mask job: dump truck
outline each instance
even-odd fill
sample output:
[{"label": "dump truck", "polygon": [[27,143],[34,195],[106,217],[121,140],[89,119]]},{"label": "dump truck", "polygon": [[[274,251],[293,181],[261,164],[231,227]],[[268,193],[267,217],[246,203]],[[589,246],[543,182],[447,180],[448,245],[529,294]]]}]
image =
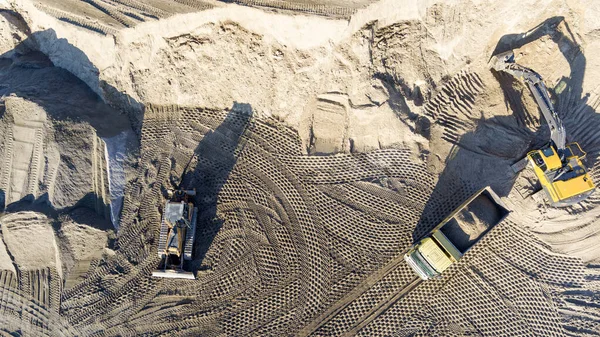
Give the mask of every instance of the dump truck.
[{"label": "dump truck", "polygon": [[152,273],[152,277],[172,278],[195,279],[194,273],[184,269],[184,262],[192,259],[193,246],[195,235],[198,209],[194,205],[192,197],[196,195],[195,190],[178,190],[174,191],[168,190],[167,195],[168,199],[165,204],[162,217],[158,248],[158,256],[161,260],[160,264],[157,270]]},{"label": "dump truck", "polygon": [[480,190],[469,198],[448,216],[427,235],[412,246],[403,257],[421,279],[426,280],[437,277],[452,264],[456,262],[488,232],[497,224],[503,220],[510,212],[497,194],[489,186]]}]

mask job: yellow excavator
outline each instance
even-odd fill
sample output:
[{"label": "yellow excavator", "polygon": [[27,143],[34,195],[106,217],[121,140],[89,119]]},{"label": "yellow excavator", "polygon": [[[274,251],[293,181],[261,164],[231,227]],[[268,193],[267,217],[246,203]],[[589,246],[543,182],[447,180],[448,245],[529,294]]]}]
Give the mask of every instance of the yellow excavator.
[{"label": "yellow excavator", "polygon": [[530,163],[533,167],[534,172],[547,196],[551,205],[557,207],[566,207],[580,202],[593,193],[595,186],[588,173],[582,161],[586,155],[577,142],[566,144],[566,134],[563,124],[553,106],[547,89],[541,76],[534,71],[515,62],[513,51],[509,51],[495,56],[490,61],[490,65],[494,70],[508,73],[515,77],[523,80],[528,86],[544,117],[551,131],[551,140],[547,145],[537,150],[530,151],[525,158],[513,165],[513,170],[518,173]]}]

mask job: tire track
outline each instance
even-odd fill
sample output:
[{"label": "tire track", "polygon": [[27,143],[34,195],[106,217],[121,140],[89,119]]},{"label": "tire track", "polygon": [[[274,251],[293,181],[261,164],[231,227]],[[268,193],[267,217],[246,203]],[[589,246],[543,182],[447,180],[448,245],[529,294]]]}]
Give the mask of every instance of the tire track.
[{"label": "tire track", "polygon": [[456,145],[463,133],[474,128],[475,124],[474,120],[479,118],[472,112],[476,97],[485,89],[485,85],[477,74],[462,71],[445,84],[437,95],[432,98],[424,107],[425,111],[431,118],[444,127],[444,133],[442,138]]},{"label": "tire track", "polygon": [[34,6],[40,10],[56,18],[57,19],[94,32],[105,35],[115,35],[117,32],[117,30],[108,26],[98,23],[89,19],[85,17],[74,14],[36,2]]},{"label": "tire track", "polygon": [[381,315],[383,314],[393,305],[422,283],[422,281],[419,277],[415,277],[414,280],[409,283],[403,288],[391,297],[379,303],[374,307],[364,316],[348,331],[342,336],[346,337],[354,336],[363,328],[372,322]]},{"label": "tire track", "polygon": [[[370,275],[365,279],[351,291],[332,305],[324,312],[315,318],[298,332],[298,336],[305,337],[315,335],[320,335],[318,331],[326,330],[322,332],[326,335],[331,332],[327,330],[326,326],[338,316],[343,315],[344,310],[351,308],[352,304],[356,301],[385,278],[395,273],[402,266],[407,267],[402,253],[389,262],[383,267]],[[357,325],[361,324],[357,321],[363,315],[350,315],[355,321],[353,322],[343,322]],[[339,333],[339,331],[330,333]],[[410,284],[414,283],[413,279]]]}]

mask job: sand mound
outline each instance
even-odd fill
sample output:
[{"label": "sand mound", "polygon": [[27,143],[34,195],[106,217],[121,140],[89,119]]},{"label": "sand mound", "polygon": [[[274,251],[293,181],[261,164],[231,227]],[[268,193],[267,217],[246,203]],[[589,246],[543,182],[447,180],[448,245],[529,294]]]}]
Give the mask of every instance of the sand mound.
[{"label": "sand mound", "polygon": [[[232,4],[174,16],[155,10],[163,1],[89,1],[103,13],[81,20],[83,4],[72,11],[46,1],[41,5],[15,0],[13,9],[23,15],[27,39],[3,57],[0,78],[6,97],[1,121],[2,187],[13,212],[30,193],[37,201],[47,190],[49,204],[65,213],[77,204],[99,214],[112,194],[105,170],[102,139],[116,139],[133,125],[140,149],[109,145],[122,165],[123,206],[115,251],[101,256],[107,235],[95,228],[90,215],[59,218],[59,250],[47,218],[31,211],[6,214],[1,220],[3,239],[17,267],[27,268],[20,232],[31,236],[54,258],[36,255],[22,281],[22,295],[55,310],[82,335],[186,334],[191,335],[311,335],[315,336],[466,335],[594,335],[600,320],[594,300],[598,297],[598,196],[567,209],[551,209],[535,191],[530,173],[514,174],[509,166],[548,141],[548,130],[527,88],[519,80],[489,71],[487,63],[492,53],[514,48],[519,62],[543,74],[568,132],[568,140],[578,140],[587,153],[590,172],[597,182],[600,148],[596,73],[599,25],[591,14],[598,6],[584,1],[504,2],[379,1],[346,20],[275,14]],[[473,193],[490,184],[514,212],[439,279],[420,284],[401,254]],[[177,187],[196,188],[200,212],[193,260],[186,266],[197,274],[197,281],[162,280],[150,276],[157,262],[158,229],[164,190]],[[67,290],[40,291],[35,280],[57,280],[43,265],[61,270],[57,250],[62,251]],[[134,16],[144,12],[165,17],[138,24]],[[34,123],[39,131],[33,138],[20,127]],[[487,221],[471,222],[472,230],[481,230]],[[7,32],[18,26],[6,18]],[[138,8],[125,17],[125,7]],[[43,321],[61,320],[49,314]]]},{"label": "sand mound", "polygon": [[0,270],[7,270],[12,271],[16,276],[16,271],[11,258],[8,253],[3,239],[0,243]]},{"label": "sand mound", "polygon": [[2,232],[3,238],[10,253],[19,269],[28,270],[33,270],[45,267],[53,267],[60,273],[62,269],[61,266],[60,253],[57,246],[54,231],[48,218],[41,214],[32,212],[21,212],[4,215],[0,220],[2,227]]},{"label": "sand mound", "polygon": [[[2,160],[0,167],[0,202],[4,207],[21,200],[35,200],[45,202],[55,209],[66,209],[82,203],[94,208],[102,216],[109,214],[107,207],[110,199],[105,146],[102,137],[109,138],[131,129],[126,117],[106,105],[78,79],[64,70],[54,66],[46,56],[29,48],[32,41],[28,37],[14,52],[4,56],[4,66],[0,67],[0,79],[5,85],[2,89],[2,113],[0,117],[1,142],[0,153]],[[130,138],[122,143],[126,148],[128,143],[135,143],[135,139]]]},{"label": "sand mound", "polygon": [[65,288],[67,289],[72,287],[83,280],[90,267],[92,262],[97,262],[104,252],[104,248],[108,246],[109,235],[106,226],[109,220],[99,221],[97,214],[90,210],[84,208],[80,208],[75,210],[68,215],[61,218],[60,229],[58,232],[59,243],[61,250],[65,280]]}]

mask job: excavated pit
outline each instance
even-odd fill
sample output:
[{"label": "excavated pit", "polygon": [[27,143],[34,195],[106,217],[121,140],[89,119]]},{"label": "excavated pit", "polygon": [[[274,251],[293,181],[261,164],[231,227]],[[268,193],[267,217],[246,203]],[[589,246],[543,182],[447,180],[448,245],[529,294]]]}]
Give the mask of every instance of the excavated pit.
[{"label": "excavated pit", "polygon": [[[0,210],[0,332],[7,335],[62,336],[184,335],[191,336],[448,336],[596,336],[600,320],[595,302],[599,295],[598,195],[566,209],[552,209],[538,194],[532,195],[531,172],[515,175],[509,167],[529,151],[546,143],[549,133],[527,88],[518,80],[488,70],[487,62],[493,51],[515,50],[518,61],[543,75],[571,140],[577,140],[587,153],[590,175],[597,182],[600,150],[597,75],[600,25],[586,11],[599,11],[592,1],[422,3],[417,1],[234,1],[247,6],[201,0],[40,1],[8,0],[0,12]],[[489,184],[513,212],[491,230],[499,218],[482,199],[458,215],[455,231],[464,233],[460,245],[468,246],[484,231],[487,235],[438,279],[419,283],[402,254],[472,194]],[[191,268],[197,280],[156,279],[150,276],[156,266],[161,209],[167,188],[195,189],[199,214]]]}]

